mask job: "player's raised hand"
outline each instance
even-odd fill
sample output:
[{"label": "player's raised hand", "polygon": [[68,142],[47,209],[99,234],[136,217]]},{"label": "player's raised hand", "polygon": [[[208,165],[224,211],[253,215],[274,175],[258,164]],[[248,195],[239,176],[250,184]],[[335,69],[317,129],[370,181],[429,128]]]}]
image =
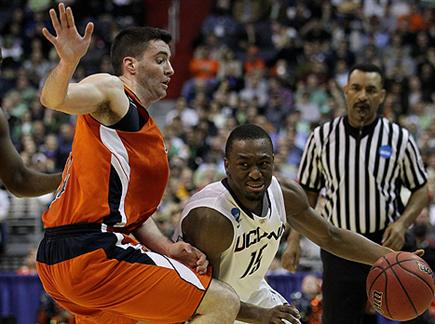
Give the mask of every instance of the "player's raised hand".
[{"label": "player's raised hand", "polygon": [[269,324],[284,324],[286,323],[299,324],[301,323],[299,319],[300,317],[299,311],[293,305],[286,304],[282,305],[279,305],[272,308],[267,309],[262,313],[263,317],[260,323]]},{"label": "player's raised hand", "polygon": [[59,12],[58,16],[54,9],[50,9],[49,13],[53,27],[55,31],[56,35],[50,33],[47,28],[43,28],[42,31],[43,35],[53,44],[61,60],[62,60],[66,63],[73,64],[77,64],[81,58],[85,55],[89,47],[94,26],[91,22],[86,25],[84,37],[78,33],[74,20],[74,16],[70,7],[66,8],[63,3],[60,3],[58,7]]},{"label": "player's raised hand", "polygon": [[188,243],[182,241],[178,241],[180,242],[173,243],[169,251],[169,257],[173,258],[191,268],[195,269],[198,273],[202,274],[206,273],[208,265],[208,261],[206,258],[205,254],[196,248],[192,246]]}]

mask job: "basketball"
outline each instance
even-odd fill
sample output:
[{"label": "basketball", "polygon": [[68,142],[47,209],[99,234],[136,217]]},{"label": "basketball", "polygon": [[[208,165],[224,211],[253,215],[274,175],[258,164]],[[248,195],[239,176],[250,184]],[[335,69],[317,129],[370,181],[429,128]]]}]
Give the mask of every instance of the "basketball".
[{"label": "basketball", "polygon": [[434,296],[435,289],[432,270],[425,261],[413,253],[405,252],[392,252],[378,259],[371,269],[367,278],[366,287],[368,299],[377,312],[390,319],[394,320],[403,321],[410,320],[420,315],[429,307]]}]

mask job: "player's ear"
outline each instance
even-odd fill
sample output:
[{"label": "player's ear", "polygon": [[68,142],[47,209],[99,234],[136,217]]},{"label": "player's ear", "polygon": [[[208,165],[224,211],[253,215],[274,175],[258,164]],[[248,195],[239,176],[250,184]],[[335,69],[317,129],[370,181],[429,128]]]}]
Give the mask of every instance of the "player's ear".
[{"label": "player's ear", "polygon": [[345,96],[347,96],[348,88],[349,90],[348,84],[347,84],[343,86],[343,92]]},{"label": "player's ear", "polygon": [[225,170],[227,175],[229,175],[229,163],[227,158],[225,156],[224,158],[224,164]]},{"label": "player's ear", "polygon": [[124,57],[123,62],[123,67],[124,71],[129,73],[130,74],[136,74],[136,59],[132,58],[134,57],[130,57],[126,56],[128,57]]},{"label": "player's ear", "polygon": [[383,89],[381,91],[381,98],[380,102],[383,103],[385,99],[386,95],[386,91],[387,90]]}]

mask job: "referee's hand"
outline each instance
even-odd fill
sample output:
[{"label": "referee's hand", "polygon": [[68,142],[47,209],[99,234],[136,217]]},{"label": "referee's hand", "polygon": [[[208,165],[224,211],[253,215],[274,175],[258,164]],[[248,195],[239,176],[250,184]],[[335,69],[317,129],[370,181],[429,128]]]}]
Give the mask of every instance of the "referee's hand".
[{"label": "referee's hand", "polygon": [[404,245],[405,241],[405,236],[406,228],[399,222],[397,221],[390,224],[389,224],[384,233],[382,241],[382,245],[386,247],[390,248],[396,251],[400,251]]},{"label": "referee's hand", "polygon": [[301,251],[300,247],[299,242],[296,244],[288,244],[288,245],[281,258],[281,263],[283,267],[287,270],[291,272],[296,272],[299,264]]}]

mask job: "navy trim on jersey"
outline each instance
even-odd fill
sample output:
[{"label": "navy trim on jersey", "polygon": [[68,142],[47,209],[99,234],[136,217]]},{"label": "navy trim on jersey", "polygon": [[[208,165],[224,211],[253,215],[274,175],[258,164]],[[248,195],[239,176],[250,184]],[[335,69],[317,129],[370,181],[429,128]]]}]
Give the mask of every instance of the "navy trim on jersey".
[{"label": "navy trim on jersey", "polygon": [[129,97],[129,107],[127,112],[126,115],[124,115],[122,119],[113,125],[107,127],[114,129],[122,131],[128,131],[130,132],[139,131],[143,126],[146,122],[145,118],[139,113],[138,109]]},{"label": "navy trim on jersey", "polygon": [[114,259],[131,263],[138,263],[155,265],[151,258],[142,251],[131,246],[126,248],[117,246],[118,237],[112,232],[101,232],[101,224],[74,224],[46,229],[44,237],[40,244],[37,255],[37,261],[49,265],[53,265],[79,256],[100,249],[104,250],[108,259]]},{"label": "navy trim on jersey", "polygon": [[111,164],[109,183],[108,198],[108,202],[110,210],[110,214],[104,218],[103,223],[111,226],[119,223],[122,221],[122,217],[119,211],[119,209],[122,193],[122,184],[120,178],[115,169]]}]

